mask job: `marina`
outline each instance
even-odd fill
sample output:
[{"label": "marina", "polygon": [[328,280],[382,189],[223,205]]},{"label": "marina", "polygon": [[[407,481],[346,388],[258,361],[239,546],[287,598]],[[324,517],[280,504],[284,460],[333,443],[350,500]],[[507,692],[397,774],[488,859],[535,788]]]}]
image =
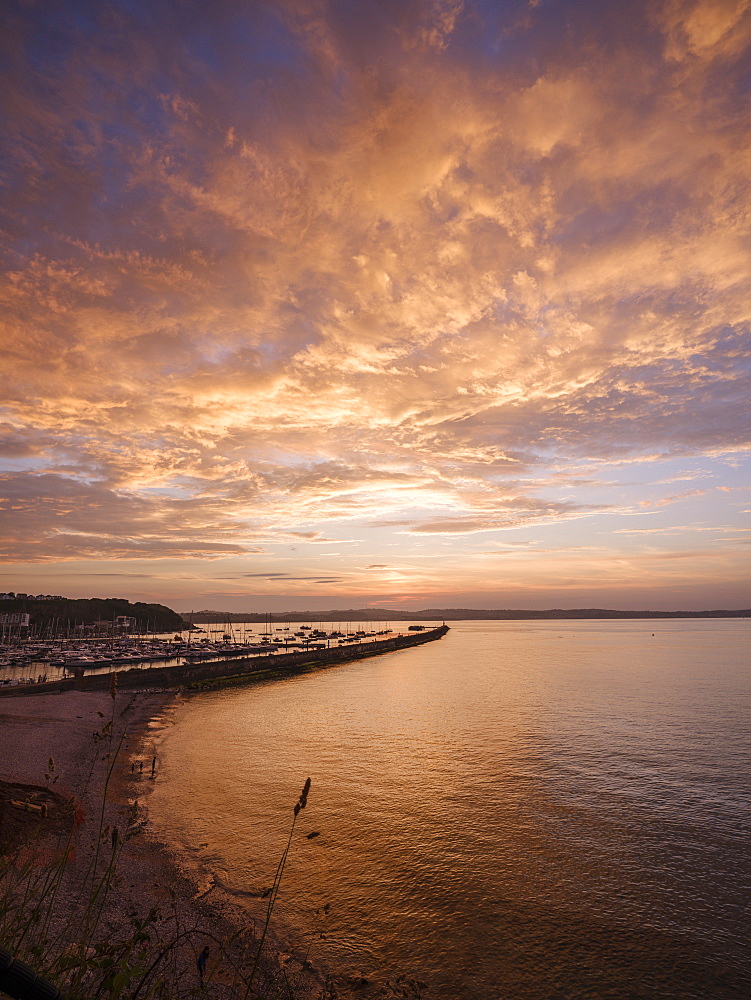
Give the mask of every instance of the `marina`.
[{"label": "marina", "polygon": [[243,628],[240,635],[222,628],[194,629],[186,633],[127,636],[70,637],[42,640],[15,635],[5,636],[0,648],[0,692],[9,688],[33,689],[38,685],[48,685],[73,677],[80,679],[92,673],[106,678],[112,673],[137,668],[139,672],[160,668],[215,664],[230,661],[254,662],[258,666],[268,667],[289,660],[290,654],[309,654],[320,657],[325,651],[352,650],[394,640],[420,641],[423,632],[430,632],[435,626],[402,626],[402,630],[392,630],[387,623],[375,629],[355,628],[349,623],[336,627],[327,628],[320,626],[263,626],[263,631],[256,632]]}]

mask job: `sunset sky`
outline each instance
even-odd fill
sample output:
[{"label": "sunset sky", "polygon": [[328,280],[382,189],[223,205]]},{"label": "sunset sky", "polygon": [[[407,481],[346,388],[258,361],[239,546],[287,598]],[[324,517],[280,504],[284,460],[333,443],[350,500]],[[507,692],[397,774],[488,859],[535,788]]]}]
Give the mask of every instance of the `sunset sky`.
[{"label": "sunset sky", "polygon": [[178,609],[264,610],[387,607],[699,609],[749,607],[749,326],[751,310],[751,11],[748,0],[509,0],[5,0],[0,11],[2,112],[2,590],[157,601]]}]

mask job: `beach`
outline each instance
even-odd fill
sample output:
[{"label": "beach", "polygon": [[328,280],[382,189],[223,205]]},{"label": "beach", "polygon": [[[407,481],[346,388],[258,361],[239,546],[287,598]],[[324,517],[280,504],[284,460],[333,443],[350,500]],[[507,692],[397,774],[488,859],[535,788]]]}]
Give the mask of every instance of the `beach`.
[{"label": "beach", "polygon": [[[5,815],[14,812],[7,802],[47,790],[62,801],[74,798],[77,821],[75,852],[67,864],[60,899],[63,908],[75,905],[76,891],[96,851],[106,858],[116,853],[113,880],[99,924],[110,939],[127,936],[135,919],[147,919],[157,911],[168,937],[170,921],[179,930],[180,945],[170,957],[180,984],[180,995],[191,995],[199,984],[196,958],[207,944],[211,952],[206,971],[206,991],[217,997],[236,996],[252,952],[261,929],[207,883],[202,885],[151,827],[148,812],[149,790],[160,780],[159,759],[155,755],[154,732],[168,722],[170,709],[182,695],[172,691],[113,691],[70,691],[61,693],[17,696],[0,698],[0,791]],[[251,994],[263,996],[274,984],[283,984],[287,995],[302,999],[320,995],[320,984],[303,958],[280,948],[269,934]],[[59,825],[47,838],[60,837]]]}]

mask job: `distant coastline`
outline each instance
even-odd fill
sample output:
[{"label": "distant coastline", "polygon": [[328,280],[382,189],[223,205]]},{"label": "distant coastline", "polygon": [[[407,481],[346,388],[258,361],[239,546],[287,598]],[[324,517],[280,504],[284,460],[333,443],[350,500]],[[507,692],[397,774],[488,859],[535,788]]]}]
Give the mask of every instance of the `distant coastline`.
[{"label": "distant coastline", "polygon": [[163,604],[133,602],[120,598],[67,598],[60,596],[0,593],[0,623],[9,634],[31,634],[37,637],[108,635],[181,632],[205,625],[258,624],[273,625],[297,623],[366,623],[408,621],[439,624],[450,621],[473,620],[502,621],[563,620],[690,619],[751,618],[751,609],[720,609],[697,611],[616,610],[599,608],[553,609],[538,610],[532,609],[425,608],[413,611],[374,607],[339,609],[323,611],[239,612],[216,609],[178,612]]},{"label": "distant coastline", "polygon": [[565,620],[588,619],[671,619],[704,618],[740,618],[751,617],[751,609],[692,611],[623,611],[592,608],[576,609],[521,610],[441,609],[432,608],[409,612],[396,609],[367,608],[326,611],[292,612],[265,614],[206,610],[195,612],[181,612],[183,618],[193,624],[249,623],[320,622],[432,621],[485,620]]}]

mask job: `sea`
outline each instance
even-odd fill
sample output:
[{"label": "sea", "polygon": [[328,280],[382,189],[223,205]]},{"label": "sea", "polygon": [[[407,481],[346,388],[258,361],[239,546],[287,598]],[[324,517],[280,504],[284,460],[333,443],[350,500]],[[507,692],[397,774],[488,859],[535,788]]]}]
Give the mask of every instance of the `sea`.
[{"label": "sea", "polygon": [[312,780],[306,808],[298,814],[273,920],[278,933],[323,972],[362,983],[367,997],[390,982],[430,1000],[652,1000],[747,1000],[751,995],[751,619],[731,619],[633,620],[457,621],[442,640],[312,673],[188,698],[157,726],[159,775],[148,804],[153,826],[185,857],[207,889],[218,887],[257,920],[292,827],[294,805],[307,778]]}]

